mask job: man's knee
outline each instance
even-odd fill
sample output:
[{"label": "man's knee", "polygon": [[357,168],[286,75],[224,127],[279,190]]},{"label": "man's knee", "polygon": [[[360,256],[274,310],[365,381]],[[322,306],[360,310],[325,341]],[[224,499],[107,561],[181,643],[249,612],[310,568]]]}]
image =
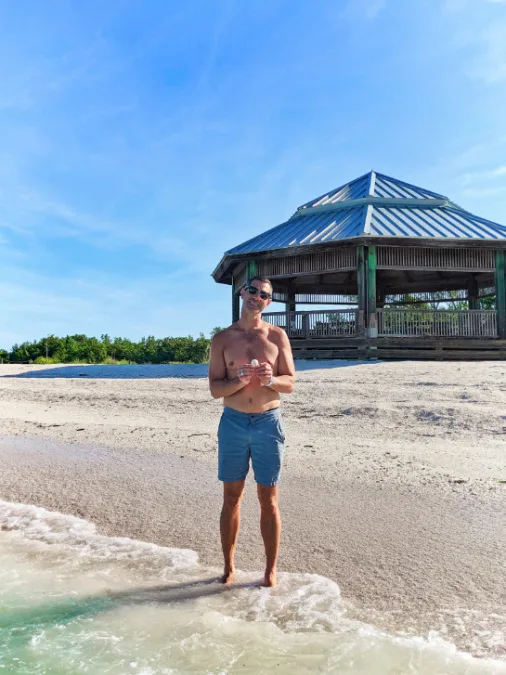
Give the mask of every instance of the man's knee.
[{"label": "man's knee", "polygon": [[257,488],[258,499],[259,499],[261,510],[265,512],[273,512],[277,510],[278,506],[278,493],[277,486],[268,486],[258,485]]},{"label": "man's knee", "polygon": [[236,481],[229,483],[224,483],[224,507],[228,509],[232,509],[238,507],[242,499],[244,491],[244,481]]}]

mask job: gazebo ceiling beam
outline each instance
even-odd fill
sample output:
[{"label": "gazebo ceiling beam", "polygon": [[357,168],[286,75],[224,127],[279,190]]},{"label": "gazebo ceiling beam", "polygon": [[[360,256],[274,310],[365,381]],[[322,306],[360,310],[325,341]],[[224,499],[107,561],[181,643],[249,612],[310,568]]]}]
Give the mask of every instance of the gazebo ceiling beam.
[{"label": "gazebo ceiling beam", "polygon": [[[457,277],[442,278],[438,277],[425,278],[414,278],[408,283],[400,277],[378,277],[378,286],[382,294],[392,295],[425,292],[435,292],[459,290],[463,291],[467,289],[468,280],[467,276],[462,274]],[[356,280],[352,274],[347,274],[345,278],[331,284],[308,284],[300,285],[295,283],[292,289],[296,294],[337,295],[356,295],[358,291]],[[476,275],[479,288],[487,288],[494,285],[494,276],[490,274]],[[275,284],[275,290],[286,292],[286,285]]]},{"label": "gazebo ceiling beam", "polygon": [[462,282],[450,283],[441,281],[438,283],[434,282],[430,283],[426,282],[421,282],[413,283],[408,286],[404,285],[391,284],[387,284],[383,287],[388,294],[400,294],[426,292],[432,292],[458,290],[467,290],[467,284]]},{"label": "gazebo ceiling beam", "polygon": [[[403,271],[383,270],[378,275],[377,279],[378,287],[389,291],[393,288],[410,293],[415,287],[424,290],[451,290],[467,288],[469,273],[460,273],[431,271],[425,274],[411,271]],[[290,279],[296,293],[346,293],[343,289],[356,288],[356,272],[349,271],[338,275],[334,275],[330,279],[328,275],[322,275],[321,284],[316,276]],[[492,273],[476,273],[477,284],[481,287],[486,287],[494,284],[494,277]],[[280,279],[274,282],[280,287],[286,288],[286,284],[282,284]]]},{"label": "gazebo ceiling beam", "polygon": [[348,291],[342,289],[349,288],[354,288],[353,294],[356,292],[356,283],[352,283],[350,284],[343,284],[328,286],[329,285],[306,287],[298,287],[294,289],[297,294],[308,294],[312,293],[323,294],[348,294]]},{"label": "gazebo ceiling beam", "polygon": [[345,272],[328,274],[329,275],[304,276],[291,278],[291,281],[298,286],[325,285],[331,285],[339,282],[345,279],[350,275],[353,276],[354,272],[350,270]]}]

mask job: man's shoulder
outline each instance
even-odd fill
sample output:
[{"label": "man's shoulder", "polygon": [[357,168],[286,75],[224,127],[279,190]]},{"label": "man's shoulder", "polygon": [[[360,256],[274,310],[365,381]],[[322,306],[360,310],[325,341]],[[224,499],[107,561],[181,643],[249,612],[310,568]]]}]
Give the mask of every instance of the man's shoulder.
[{"label": "man's shoulder", "polygon": [[237,329],[236,323],[235,323],[217,332],[213,337],[213,341],[220,343],[226,341],[236,333]]},{"label": "man's shoulder", "polygon": [[269,336],[273,339],[280,340],[284,340],[288,338],[284,329],[266,322],[263,322],[266,324]]}]

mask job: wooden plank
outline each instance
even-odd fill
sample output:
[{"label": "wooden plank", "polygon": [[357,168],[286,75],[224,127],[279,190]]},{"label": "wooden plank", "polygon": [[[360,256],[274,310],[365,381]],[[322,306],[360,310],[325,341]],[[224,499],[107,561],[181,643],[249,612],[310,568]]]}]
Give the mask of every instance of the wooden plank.
[{"label": "wooden plank", "polygon": [[300,277],[304,275],[314,276],[316,285],[319,277],[324,273],[353,269],[355,264],[355,251],[351,248],[343,248],[335,247],[330,250],[321,250],[310,253],[305,253],[294,257],[283,255],[271,258],[262,258],[258,259],[259,270],[262,275],[274,278],[281,278]]},{"label": "wooden plank", "polygon": [[247,263],[242,263],[244,264],[236,265],[233,270],[232,283],[235,286],[237,291],[246,283],[247,267]]},{"label": "wooden plank", "polygon": [[408,269],[445,270],[457,271],[462,270],[493,271],[495,267],[495,257],[493,251],[473,248],[450,249],[407,246],[386,246],[380,245],[378,249],[378,268],[407,270]]},{"label": "wooden plank", "polygon": [[383,350],[377,349],[377,356],[378,360],[399,359],[409,360],[413,359],[434,360],[463,360],[467,361],[484,360],[489,360],[493,361],[498,360],[506,360],[506,351],[496,352],[492,352],[475,350],[471,351],[457,350],[446,350],[442,353],[435,350],[401,350],[397,349]]},{"label": "wooden plank", "polygon": [[480,310],[479,294],[479,290],[478,285],[477,278],[475,274],[471,274],[468,284],[468,308],[471,310]]},{"label": "wooden plank", "polygon": [[346,350],[294,350],[293,355],[295,359],[312,359],[316,360],[335,359],[355,359],[359,358],[359,350],[355,349],[353,350],[350,349]]},{"label": "wooden plank", "polygon": [[371,352],[367,352],[360,348],[353,350],[295,350],[293,353],[295,359],[322,360],[344,359],[357,360],[368,360],[373,358],[375,360],[401,360],[454,361],[506,361],[506,351],[496,353],[475,351],[468,352],[456,351],[449,351],[442,354],[436,351],[418,350],[406,351],[408,350],[378,350],[373,357],[371,357]]},{"label": "wooden plank", "polygon": [[292,346],[292,349],[328,349],[353,348],[367,345],[367,341],[363,338],[362,339],[350,338],[339,338],[331,339],[327,338],[301,339],[290,338],[290,342]]},{"label": "wooden plank", "polygon": [[[314,270],[307,271],[291,272],[287,272],[280,274],[274,274],[263,268],[261,272],[262,275],[272,279],[287,279],[293,280],[302,279],[305,277],[311,277],[315,274]],[[355,266],[352,267],[334,267],[323,270],[322,269],[322,273],[327,274],[342,272],[355,271]],[[333,290],[335,291],[335,287]]]},{"label": "wooden plank", "polygon": [[506,337],[506,280],[505,273],[506,269],[505,260],[505,251],[496,251],[496,272],[495,276],[496,298],[497,319],[498,325],[498,335],[501,339]]},{"label": "wooden plank", "polygon": [[357,348],[339,349],[293,349],[295,359],[313,359],[317,360],[332,359],[354,359],[364,360],[368,359],[381,360],[424,360],[497,361],[506,361],[506,348],[501,351],[479,350],[455,350],[397,349],[377,349],[372,351],[364,346],[357,346]]},{"label": "wooden plank", "polygon": [[[467,288],[467,281],[465,276],[460,273],[460,276],[453,279],[443,279],[438,281],[427,279],[423,280],[414,280],[408,284],[402,283],[400,277],[396,280],[390,279],[385,284],[385,289],[388,295],[393,295],[409,293],[418,293],[457,290],[463,290]],[[494,285],[492,273],[487,281],[487,285]]]},{"label": "wooden plank", "polygon": [[[466,248],[470,249],[495,250],[502,250],[506,249],[506,240],[478,240],[431,238],[425,239],[421,237],[417,239],[406,237],[391,237],[381,236],[381,244],[387,246],[428,248],[449,249],[459,249]],[[356,238],[357,244],[370,245],[378,245],[378,237],[364,236]],[[348,244],[352,241],[348,239]]]},{"label": "wooden plank", "polygon": [[366,281],[365,256],[365,250],[363,246],[357,246],[357,290],[358,298],[359,320],[357,330],[358,335],[361,336],[365,334],[365,319],[367,308]]},{"label": "wooden plank", "polygon": [[292,348],[315,349],[329,349],[359,346],[376,346],[380,348],[408,349],[433,349],[468,350],[489,351],[506,350],[506,341],[493,338],[474,339],[470,338],[455,339],[449,338],[431,339],[425,340],[421,338],[380,338],[373,340],[358,337],[328,338],[290,338]]},{"label": "wooden plank", "polygon": [[366,264],[367,274],[367,325],[368,337],[373,338],[377,337],[376,312],[376,298],[377,294],[376,283],[376,246],[369,246],[367,250],[367,260]]},{"label": "wooden plank", "polygon": [[451,338],[429,339],[425,340],[422,338],[418,339],[414,338],[378,338],[377,343],[377,347],[388,347],[403,348],[407,349],[414,348],[434,349],[439,348],[443,349],[496,350],[506,349],[506,341],[493,338],[485,338],[481,339],[467,338],[457,339]]},{"label": "wooden plank", "polygon": [[232,322],[238,321],[240,316],[240,297],[237,291],[236,285],[233,280],[232,287]]}]

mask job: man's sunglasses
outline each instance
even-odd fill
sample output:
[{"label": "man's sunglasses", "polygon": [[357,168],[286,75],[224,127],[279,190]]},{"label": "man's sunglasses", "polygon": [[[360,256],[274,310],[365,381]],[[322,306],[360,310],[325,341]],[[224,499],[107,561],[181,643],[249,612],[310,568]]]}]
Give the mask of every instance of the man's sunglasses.
[{"label": "man's sunglasses", "polygon": [[245,285],[245,289],[250,295],[255,296],[258,294],[262,300],[267,300],[272,298],[272,295],[262,290],[260,290],[255,287],[250,285]]}]

